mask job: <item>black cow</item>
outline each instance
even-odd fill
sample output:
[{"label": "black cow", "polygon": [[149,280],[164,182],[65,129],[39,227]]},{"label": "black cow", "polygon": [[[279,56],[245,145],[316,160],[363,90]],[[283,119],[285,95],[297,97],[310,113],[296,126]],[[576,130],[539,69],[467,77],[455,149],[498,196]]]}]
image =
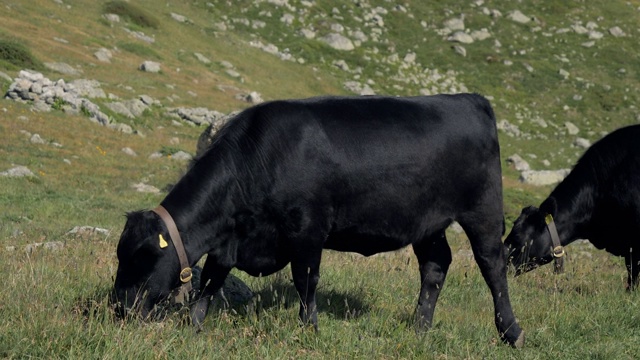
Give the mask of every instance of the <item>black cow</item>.
[{"label": "black cow", "polygon": [[580,159],[567,177],[555,188],[547,199],[543,201],[539,208],[531,206],[523,209],[505,243],[511,262],[516,268],[516,275],[550,262],[555,258],[552,249],[559,245],[552,245],[551,232],[547,227],[545,219],[550,214],[556,227],[560,244],[556,252],[557,256],[563,255],[562,247],[578,239],[588,239],[595,247],[606,250],[614,255],[625,257],[628,274],[628,288],[632,289],[637,284],[640,265],[640,124],[619,129],[606,136],[590,147]]},{"label": "black cow", "polygon": [[[233,267],[255,276],[272,274],[290,263],[293,281],[300,297],[300,319],[317,327],[316,293],[322,249],[357,252],[367,256],[412,245],[419,263],[421,286],[417,308],[417,325],[424,328],[431,325],[435,305],[452,258],[444,231],[455,219],[464,228],[470,240],[475,257],[493,296],[496,325],[503,340],[515,346],[523,346],[524,336],[513,314],[508,294],[504,248],[501,241],[504,226],[499,148],[493,111],[486,98],[473,94],[405,98],[383,97],[330,97],[268,102],[247,109],[228,122],[216,135],[209,149],[193,165],[162,202],[177,224],[191,265],[208,253],[201,277],[201,298],[192,308],[192,322],[199,326],[206,314],[210,297],[219,289]],[[158,237],[169,238],[167,227],[154,212],[130,213],[118,247],[119,264],[115,285],[116,296],[129,309],[144,291],[147,295],[141,306],[144,314],[179,285],[180,268],[175,250],[159,248]]]}]

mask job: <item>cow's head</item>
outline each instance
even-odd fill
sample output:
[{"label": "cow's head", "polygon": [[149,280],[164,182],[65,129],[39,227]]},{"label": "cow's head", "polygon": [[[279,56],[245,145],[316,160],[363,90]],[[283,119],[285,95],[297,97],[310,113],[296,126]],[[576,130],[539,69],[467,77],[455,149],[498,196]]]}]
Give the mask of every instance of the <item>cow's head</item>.
[{"label": "cow's head", "polygon": [[513,227],[510,233],[505,240],[506,253],[510,261],[515,267],[517,275],[534,269],[550,262],[554,259],[552,252],[552,241],[547,228],[547,223],[545,219],[547,214],[534,206],[530,206],[523,209],[520,215],[515,222]]},{"label": "cow's head", "polygon": [[171,239],[161,224],[160,218],[154,213],[150,211],[128,213],[127,221],[117,247],[118,267],[112,297],[112,302],[115,306],[117,314],[122,316],[126,314],[140,314],[144,319],[153,313],[155,305],[167,299],[173,289],[177,287],[179,283],[178,275],[180,267],[176,252],[171,243],[164,239]]}]

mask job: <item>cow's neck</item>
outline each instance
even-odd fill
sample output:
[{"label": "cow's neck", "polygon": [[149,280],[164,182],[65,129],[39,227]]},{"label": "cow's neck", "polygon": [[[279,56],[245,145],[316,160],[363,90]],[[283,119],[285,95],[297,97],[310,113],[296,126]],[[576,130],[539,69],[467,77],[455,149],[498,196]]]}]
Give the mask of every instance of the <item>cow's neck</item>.
[{"label": "cow's neck", "polygon": [[225,241],[229,234],[229,224],[233,223],[232,218],[239,206],[237,201],[243,201],[244,197],[239,188],[235,176],[222,166],[218,166],[218,172],[215,165],[207,169],[201,166],[198,170],[191,169],[174,187],[164,200],[162,204],[171,214],[182,237],[189,262],[193,265],[205,254],[217,246],[218,242]]},{"label": "cow's neck", "polygon": [[572,173],[561,183],[556,188],[544,202],[540,205],[540,210],[553,216],[562,245],[566,245],[580,238],[589,238],[589,232],[588,225],[592,215],[593,203],[593,197],[592,188],[579,179]]}]

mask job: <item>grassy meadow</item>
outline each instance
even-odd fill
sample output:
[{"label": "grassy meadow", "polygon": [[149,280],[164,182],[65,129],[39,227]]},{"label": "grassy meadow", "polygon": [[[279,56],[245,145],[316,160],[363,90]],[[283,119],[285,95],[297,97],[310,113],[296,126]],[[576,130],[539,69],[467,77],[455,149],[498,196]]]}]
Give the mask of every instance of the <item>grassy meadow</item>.
[{"label": "grassy meadow", "polygon": [[[0,172],[17,165],[27,166],[36,176],[0,179],[0,358],[17,359],[478,359],[640,359],[640,293],[625,291],[626,272],[622,260],[582,244],[571,244],[565,274],[554,275],[550,266],[509,280],[511,303],[527,338],[523,350],[502,345],[494,325],[492,300],[463,234],[447,233],[455,257],[436,308],[433,329],[416,335],[411,321],[419,290],[417,262],[409,249],[368,258],[330,251],[324,252],[319,289],[319,332],[298,326],[298,302],[287,269],[272,277],[254,278],[234,271],[257,295],[252,305],[211,312],[201,333],[184,324],[184,315],[176,312],[161,322],[123,322],[114,318],[107,299],[117,268],[115,249],[128,211],[154,207],[163,199],[166,187],[180,177],[187,165],[168,156],[150,160],[150,153],[178,149],[193,154],[202,128],[174,124],[159,107],[134,120],[109,113],[115,121],[130,124],[138,133],[126,135],[62,112],[34,113],[28,105],[0,99]],[[570,166],[581,154],[562,127],[567,120],[579,126],[581,136],[593,141],[619,126],[637,123],[640,45],[635,41],[640,1],[531,1],[524,3],[502,0],[462,3],[452,0],[429,2],[368,0],[364,9],[404,5],[414,17],[392,10],[385,15],[384,43],[365,42],[353,52],[340,53],[321,44],[291,36],[298,23],[288,27],[279,20],[287,10],[267,2],[239,1],[135,2],[149,22],[123,16],[120,24],[104,20],[105,3],[86,0],[48,1],[0,0],[0,70],[14,78],[20,69],[31,68],[54,80],[75,78],[46,69],[45,62],[66,62],[83,71],[78,78],[97,79],[105,91],[126,100],[145,93],[169,106],[202,106],[225,112],[249,106],[235,95],[258,90],[266,100],[347,93],[342,84],[355,76],[336,69],[331,62],[341,59],[362,70],[359,79],[372,79],[378,94],[416,95],[418,85],[394,81],[392,65],[381,62],[393,53],[415,52],[425,68],[454,71],[468,89],[491,97],[497,117],[518,125],[527,136],[516,138],[500,133],[503,159],[518,152],[536,169],[543,169],[542,160],[549,160],[551,170]],[[521,185],[516,171],[503,162],[507,232],[524,205],[538,204],[553,188]],[[467,57],[458,56],[435,30],[446,20],[463,12],[468,29],[488,28],[493,38],[467,45]],[[627,32],[626,38],[606,36],[590,48],[581,45],[587,38],[557,30],[596,21],[601,32],[618,25]],[[312,15],[324,13],[345,25],[354,26],[348,11],[362,11],[354,3],[320,0],[309,11]],[[307,61],[303,63],[283,60],[246,44],[253,40],[272,43]],[[538,19],[522,26],[506,19],[507,12],[517,9]],[[100,47],[113,49],[115,55],[110,64],[99,63],[91,54]],[[143,60],[159,61],[163,70],[157,75],[135,70]],[[92,226],[110,230],[110,234],[68,234],[76,226]],[[62,249],[24,251],[28,244],[61,241]],[[136,192],[131,185],[143,182],[163,190],[158,194]],[[135,40],[123,28],[154,36],[153,45]],[[481,14],[481,6],[500,9],[504,16],[495,20]],[[256,29],[242,25],[242,18],[261,19],[267,26]],[[242,78],[230,77],[220,61],[231,62]],[[184,14],[192,22],[184,24],[171,20],[170,13]],[[315,29],[329,28],[330,23],[311,17]],[[199,63],[192,52],[202,53],[213,61],[209,64]],[[533,117],[545,119],[550,126],[542,129],[530,121]],[[29,53],[1,51],[17,43]],[[48,144],[33,144],[28,139],[38,133]],[[4,94],[11,82],[0,78],[0,93]],[[222,32],[216,24],[223,21],[235,25]],[[557,73],[561,67],[572,74],[565,80]],[[134,157],[121,151],[127,146],[139,154]]]}]

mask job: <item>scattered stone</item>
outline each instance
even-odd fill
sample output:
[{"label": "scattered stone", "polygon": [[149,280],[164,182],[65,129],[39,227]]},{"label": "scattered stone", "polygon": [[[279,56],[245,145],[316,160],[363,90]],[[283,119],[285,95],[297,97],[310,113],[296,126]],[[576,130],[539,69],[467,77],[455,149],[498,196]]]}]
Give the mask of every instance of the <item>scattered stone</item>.
[{"label": "scattered stone", "polygon": [[514,154],[506,159],[507,163],[510,164],[514,165],[514,168],[518,171],[526,171],[530,170],[530,165],[523,159],[517,154]]},{"label": "scattered stone", "polygon": [[507,16],[507,18],[513,21],[518,23],[525,24],[529,23],[532,19],[531,17],[525,15],[521,12],[518,10],[517,10],[510,12]]},{"label": "scattered stone", "polygon": [[211,60],[206,57],[205,56],[201,54],[196,52],[194,55],[198,61],[202,62],[204,64],[210,64],[211,62]]},{"label": "scattered stone", "polygon": [[170,117],[190,122],[197,125],[219,124],[225,121],[227,117],[226,115],[220,112],[202,107],[196,108],[187,108],[181,107],[179,108],[167,108],[167,112],[165,114]]},{"label": "scattered stone", "polygon": [[136,191],[146,193],[159,194],[160,190],[154,186],[142,183],[137,183],[132,185],[132,186]]},{"label": "scattered stone", "polygon": [[102,228],[90,226],[76,226],[70,230],[65,234],[69,235],[86,236],[99,235],[106,236],[110,235],[110,230]]},{"label": "scattered stone", "polygon": [[579,138],[576,138],[573,144],[578,148],[587,149],[591,146],[591,142],[587,139],[582,138],[578,137]]},{"label": "scattered stone", "polygon": [[171,155],[171,159],[177,160],[180,161],[189,161],[193,159],[192,155],[191,155],[188,153],[183,151],[179,151]]},{"label": "scattered stone", "polygon": [[464,18],[464,14],[459,18],[452,18],[445,21],[444,24],[445,29],[449,30],[449,32],[461,31],[465,30]]},{"label": "scattered stone", "polygon": [[122,152],[130,156],[137,156],[137,153],[132,149],[128,147],[126,147],[121,149]]},{"label": "scattered stone", "polygon": [[139,66],[139,70],[146,72],[155,73],[161,72],[160,71],[160,64],[156,62],[152,61],[145,61]]},{"label": "scattered stone", "polygon": [[455,52],[460,55],[464,57],[467,55],[466,50],[463,46],[459,45],[455,45],[452,47],[454,51]]},{"label": "scattered stone", "polygon": [[119,15],[115,14],[104,14],[103,17],[110,22],[114,23],[118,23],[120,22],[120,18]]},{"label": "scattered stone", "polygon": [[64,63],[56,63],[48,62],[43,64],[49,69],[66,75],[77,76],[81,75],[82,72],[68,64]]},{"label": "scattered stone", "polygon": [[579,133],[579,129],[577,126],[570,122],[565,122],[565,127],[567,130],[569,135],[576,135]]},{"label": "scattered stone", "polygon": [[571,169],[562,169],[558,170],[544,170],[536,171],[532,170],[526,171],[521,172],[521,175],[519,179],[522,183],[528,184],[536,186],[543,186],[555,184],[561,182],[569,173]]},{"label": "scattered stone", "polygon": [[514,124],[509,123],[507,120],[502,120],[498,122],[497,127],[498,129],[503,131],[506,134],[511,137],[518,137],[522,134],[518,126]]},{"label": "scattered stone", "polygon": [[569,72],[563,69],[560,69],[558,72],[561,77],[565,80],[569,78],[570,74]]},{"label": "scattered stone", "polygon": [[474,39],[468,34],[464,32],[460,31],[454,33],[447,38],[448,41],[453,42],[458,42],[464,44],[470,44],[474,42]]},{"label": "scattered stone", "polygon": [[355,49],[353,42],[348,38],[340,34],[336,33],[331,33],[327,35],[318,39],[319,40],[327,44],[331,47],[337,50],[350,51]]},{"label": "scattered stone", "polygon": [[14,177],[12,178],[21,177],[33,177],[35,176],[33,172],[26,167],[24,166],[16,166],[6,171],[0,172],[0,176],[5,177]]},{"label": "scattered stone", "polygon": [[100,62],[111,63],[112,53],[109,49],[104,48],[100,48],[99,50],[94,53],[94,55]]},{"label": "scattered stone", "polygon": [[241,94],[237,95],[237,99],[245,101],[248,102],[252,104],[259,104],[263,102],[265,102],[264,101],[259,93],[255,92],[249,92],[251,93],[245,95]]},{"label": "scattered stone", "polygon": [[475,30],[471,32],[470,36],[471,36],[473,40],[478,41],[482,41],[487,39],[491,37],[491,35],[488,30],[483,28],[484,29],[479,30]]},{"label": "scattered stone", "polygon": [[609,32],[610,34],[615,37],[623,37],[627,35],[625,33],[620,27],[616,26],[611,28],[610,27]]},{"label": "scattered stone", "polygon": [[58,251],[63,249],[65,245],[63,242],[59,241],[55,241],[51,242],[43,242],[30,244],[25,246],[25,252],[29,253],[33,253],[36,249],[42,248],[46,250],[54,251]]},{"label": "scattered stone", "polygon": [[33,134],[30,139],[29,141],[34,144],[45,144],[47,143],[44,139],[43,140],[39,134]]},{"label": "scattered stone", "polygon": [[191,21],[184,16],[182,15],[178,14],[171,12],[173,13],[170,13],[171,18],[180,23],[192,23]]}]

